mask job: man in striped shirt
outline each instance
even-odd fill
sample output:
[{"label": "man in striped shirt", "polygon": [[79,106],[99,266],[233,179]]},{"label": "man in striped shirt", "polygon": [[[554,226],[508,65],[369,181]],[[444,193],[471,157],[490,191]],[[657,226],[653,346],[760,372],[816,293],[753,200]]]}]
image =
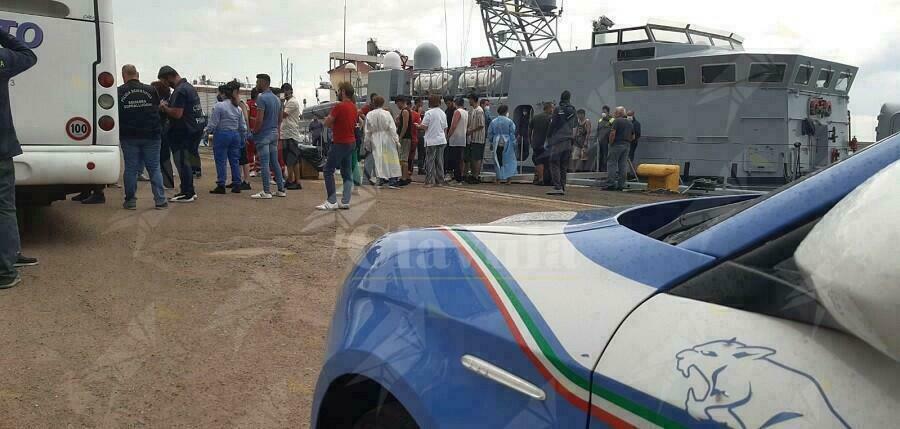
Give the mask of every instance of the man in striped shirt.
[{"label": "man in striped shirt", "polygon": [[471,176],[466,177],[466,181],[471,184],[477,184],[482,182],[480,178],[485,148],[485,136],[486,132],[485,113],[483,109],[479,104],[479,100],[477,96],[473,94],[469,96],[469,102],[471,109],[469,113],[468,128],[468,142],[466,154],[466,171],[471,171]]}]

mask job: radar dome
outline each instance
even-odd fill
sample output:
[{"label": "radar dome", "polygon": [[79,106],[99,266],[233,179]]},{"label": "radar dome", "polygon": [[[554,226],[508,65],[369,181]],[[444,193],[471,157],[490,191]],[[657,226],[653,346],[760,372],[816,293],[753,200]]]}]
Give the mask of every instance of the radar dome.
[{"label": "radar dome", "polygon": [[383,63],[384,69],[389,70],[398,70],[402,69],[402,62],[401,58],[399,54],[395,52],[389,52],[384,56]]},{"label": "radar dome", "polygon": [[423,43],[416,48],[414,54],[414,65],[416,69],[434,69],[441,68],[442,58],[440,49],[432,43]]}]

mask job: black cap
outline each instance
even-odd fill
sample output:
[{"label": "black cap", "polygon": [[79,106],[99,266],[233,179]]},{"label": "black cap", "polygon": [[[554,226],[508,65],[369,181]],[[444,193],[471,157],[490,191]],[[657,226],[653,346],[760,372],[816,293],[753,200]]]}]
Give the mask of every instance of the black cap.
[{"label": "black cap", "polygon": [[293,88],[291,84],[289,83],[285,83],[281,86],[281,90],[284,91],[293,91]]},{"label": "black cap", "polygon": [[178,73],[175,69],[170,66],[167,65],[162,67],[159,71],[158,75],[158,79],[162,79],[171,76],[178,75]]}]

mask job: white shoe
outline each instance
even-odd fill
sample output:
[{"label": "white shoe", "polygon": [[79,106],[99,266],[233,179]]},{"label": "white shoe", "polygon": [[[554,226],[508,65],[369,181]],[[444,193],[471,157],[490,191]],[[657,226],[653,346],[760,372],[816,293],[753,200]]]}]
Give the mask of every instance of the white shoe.
[{"label": "white shoe", "polygon": [[284,191],[277,191],[275,194],[275,196],[282,198],[283,198],[287,197],[287,193]]},{"label": "white shoe", "polygon": [[263,191],[259,192],[259,193],[251,195],[251,198],[256,199],[272,199],[274,195],[266,193]]},{"label": "white shoe", "polygon": [[255,171],[251,171],[250,173],[250,177],[257,177],[257,172]]},{"label": "white shoe", "polygon": [[341,210],[348,210],[352,207],[351,206],[348,202],[348,204],[345,204],[341,202],[338,203],[338,208]]},{"label": "white shoe", "polygon": [[339,209],[339,205],[336,203],[331,203],[326,201],[326,202],[316,207],[317,210],[324,211],[334,211]]}]

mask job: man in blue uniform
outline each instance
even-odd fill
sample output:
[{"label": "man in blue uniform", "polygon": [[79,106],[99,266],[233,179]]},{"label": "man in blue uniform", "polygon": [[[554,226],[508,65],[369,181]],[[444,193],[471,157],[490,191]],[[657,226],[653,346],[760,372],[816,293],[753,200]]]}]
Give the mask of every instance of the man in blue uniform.
[{"label": "man in blue uniform", "polygon": [[200,161],[194,156],[194,146],[200,141],[206,122],[203,116],[199,97],[194,87],[183,78],[171,66],[164,66],[159,71],[158,78],[166,82],[174,90],[168,102],[161,102],[160,110],[169,116],[171,122],[168,138],[173,154],[180,181],[180,192],[169,201],[181,203],[191,203],[197,200],[193,182],[194,172],[192,166]]},{"label": "man in blue uniform", "polygon": [[148,172],[157,209],[165,209],[168,205],[166,201],[160,164],[161,126],[158,114],[160,103],[160,98],[156,89],[139,81],[139,74],[134,65],[125,65],[122,69],[123,84],[118,88],[120,129],[120,139],[125,161],[124,184],[125,196],[124,209],[136,210],[136,193],[138,176],[145,168]]},{"label": "man in blue uniform", "polygon": [[0,94],[0,289],[12,288],[21,282],[17,267],[37,264],[36,260],[22,257],[20,253],[20,243],[15,200],[15,172],[13,158],[23,153],[15,131],[11,110],[9,94],[9,81],[14,77],[34,66],[37,61],[36,55],[16,38],[5,32],[0,32]]}]

